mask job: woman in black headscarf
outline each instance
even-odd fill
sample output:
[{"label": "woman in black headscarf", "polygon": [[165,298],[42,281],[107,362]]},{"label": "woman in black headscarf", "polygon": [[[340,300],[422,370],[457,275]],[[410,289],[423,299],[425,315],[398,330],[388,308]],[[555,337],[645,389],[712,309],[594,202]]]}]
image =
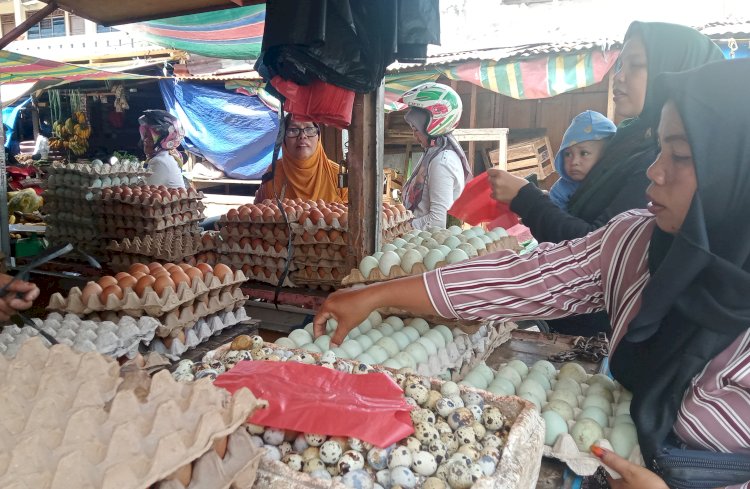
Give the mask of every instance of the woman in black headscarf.
[{"label": "woman in black headscarf", "polygon": [[[645,171],[656,156],[657,146],[647,122],[654,111],[659,110],[654,102],[653,82],[660,73],[685,71],[723,58],[721,51],[709,38],[689,27],[665,23],[633,22],[626,33],[623,48],[616,64],[613,85],[615,112],[626,119],[620,124],[615,135],[608,144],[602,158],[593,168],[568,203],[567,212],[558,207],[540,190],[526,181],[501,170],[492,170],[490,178],[493,185],[493,196],[500,201],[509,203],[512,210],[519,215],[539,242],[558,242],[583,236],[606,224],[613,216],[628,210],[646,207],[644,191],[648,184]],[[591,335],[609,329],[609,321],[604,313],[550,322],[550,328],[563,333]]]},{"label": "woman in black headscarf", "polygon": [[[623,476],[612,487],[654,488],[681,487],[710,488],[750,482],[750,292],[750,183],[750,60],[716,62],[693,71],[661,75],[655,86],[653,107],[661,107],[658,129],[659,155],[647,171],[649,211],[627,211],[585,237],[557,244],[543,244],[529,255],[519,256],[504,250],[425,274],[330,295],[314,320],[316,336],[325,331],[325,320],[336,319],[339,325],[331,341],[335,345],[373,309],[394,306],[417,315],[438,315],[463,319],[548,318],[606,310],[613,322],[611,369],[615,379],[634,394],[630,408],[644,460],[658,474],[624,460],[630,449],[619,449],[620,455],[594,446],[591,451]],[[653,128],[658,115],[644,122]]]}]

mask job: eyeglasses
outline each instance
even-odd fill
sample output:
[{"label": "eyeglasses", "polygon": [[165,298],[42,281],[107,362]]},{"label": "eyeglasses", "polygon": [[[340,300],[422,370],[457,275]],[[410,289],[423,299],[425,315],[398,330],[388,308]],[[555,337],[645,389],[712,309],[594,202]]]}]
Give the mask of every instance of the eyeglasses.
[{"label": "eyeglasses", "polygon": [[313,137],[319,134],[319,128],[312,126],[302,128],[294,127],[287,128],[285,132],[286,137],[295,138],[299,137],[303,132],[306,137]]}]

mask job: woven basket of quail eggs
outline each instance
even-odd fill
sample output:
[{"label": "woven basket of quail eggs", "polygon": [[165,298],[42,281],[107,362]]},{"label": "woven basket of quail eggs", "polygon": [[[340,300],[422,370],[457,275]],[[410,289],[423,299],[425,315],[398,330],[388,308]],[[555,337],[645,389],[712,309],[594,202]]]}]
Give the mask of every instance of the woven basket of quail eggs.
[{"label": "woven basket of quail eggs", "polygon": [[413,435],[390,447],[378,448],[356,439],[286,432],[278,429],[247,425],[256,445],[264,447],[266,453],[258,475],[259,487],[348,487],[362,489],[416,488],[534,488],[540,468],[544,433],[542,421],[531,403],[515,396],[499,396],[467,387],[402,371],[398,372],[383,368],[378,369],[355,361],[337,359],[332,355],[288,351],[265,344],[259,336],[244,338],[238,337],[234,349],[227,345],[208,353],[199,365],[183,359],[173,374],[180,381],[215,377],[242,360],[300,361],[356,374],[363,374],[380,371],[390,376],[403,388],[407,401],[415,407],[411,414],[415,430]]},{"label": "woven basket of quail eggs", "polygon": [[531,402],[540,413],[545,422],[545,455],[563,460],[579,475],[592,475],[600,464],[589,450],[591,445],[597,443],[638,464],[643,464],[634,423],[630,415],[630,405],[632,394],[603,373],[590,374],[577,362],[568,362],[561,365],[559,371],[550,361],[540,360],[530,366],[518,359],[509,362],[494,372],[485,365],[480,365],[466,375],[461,383],[501,395],[517,395]]}]

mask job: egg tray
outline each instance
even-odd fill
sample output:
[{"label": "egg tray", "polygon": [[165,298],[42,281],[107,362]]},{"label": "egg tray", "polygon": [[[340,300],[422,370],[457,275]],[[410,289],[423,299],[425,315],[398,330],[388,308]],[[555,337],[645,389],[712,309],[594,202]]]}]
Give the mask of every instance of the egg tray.
[{"label": "egg tray", "polygon": [[[423,263],[419,262],[413,265],[410,273],[408,273],[399,265],[393,265],[387,275],[382,272],[379,267],[373,268],[369,273],[368,277],[364,277],[358,268],[352,269],[350,273],[342,280],[342,285],[347,286],[363,283],[371,283],[396,279],[408,276],[424,274],[429,271]],[[515,237],[505,237],[487,245],[487,249],[483,250],[478,250],[478,256],[484,256],[490,253],[502,250],[511,250],[516,252],[521,250]],[[444,267],[450,264],[446,261],[441,261],[436,264],[435,269]]]},{"label": "egg tray", "polygon": [[187,224],[165,228],[158,230],[139,230],[132,228],[118,228],[107,230],[100,230],[100,236],[109,240],[119,240],[127,238],[131,240],[140,235],[147,233],[172,233],[173,237],[178,234],[187,235],[199,235],[202,231],[197,223],[194,221]]},{"label": "egg tray", "polygon": [[314,257],[302,257],[298,258],[294,258],[293,263],[296,269],[301,270],[308,268],[309,270],[316,271],[321,268],[330,270],[335,269],[338,274],[341,274],[340,277],[345,276],[348,270],[348,261],[344,259],[330,259]]},{"label": "egg tray", "polygon": [[175,262],[179,262],[186,256],[192,256],[203,250],[203,245],[199,236],[179,235],[171,239],[167,239],[163,236],[152,237],[150,234],[142,238],[136,236],[133,240],[127,239],[120,241],[111,241],[107,247],[108,250],[113,252],[148,256],[163,260]]},{"label": "egg tray", "polygon": [[403,223],[393,228],[383,230],[381,236],[382,234],[382,242],[386,243],[392,241],[397,238],[401,237],[413,229],[411,222],[406,222],[408,223]]},{"label": "egg tray", "polygon": [[[59,343],[67,345],[82,353],[93,351],[116,358],[124,356],[131,358],[138,353],[138,345],[142,342],[150,342],[153,338],[159,324],[157,320],[149,317],[143,317],[137,320],[129,317],[122,318],[116,323],[108,321],[98,322],[81,319],[78,315],[68,314],[64,316],[57,313],[51,313],[43,320],[36,318],[32,319],[39,329],[56,339]],[[37,336],[41,337],[45,345],[51,346],[47,339],[41,336],[38,330],[27,326],[20,328],[15,325],[5,327],[0,335],[0,352],[9,357],[14,356],[22,343],[31,337]]]},{"label": "egg tray", "polygon": [[186,255],[181,258],[169,259],[163,259],[144,255],[120,253],[110,253],[107,267],[115,272],[128,271],[131,265],[138,263],[147,265],[155,261],[160,262],[163,264],[170,263],[178,263],[182,262],[194,266],[198,263],[208,263],[213,266],[216,263],[210,263],[205,260],[198,259],[199,254],[193,255]]},{"label": "egg tray", "polygon": [[342,233],[338,231],[334,230],[334,238],[332,239],[329,231],[322,230],[324,235],[319,240],[313,235],[306,231],[301,234],[295,234],[293,240],[293,244],[300,245],[330,244],[344,246],[348,246],[349,242],[349,233],[347,232]]},{"label": "egg tray", "polygon": [[[217,248],[218,252],[227,255],[236,254],[262,256],[281,258],[287,258],[288,254],[287,244],[280,241],[273,243],[267,241],[263,241],[259,238],[243,238],[239,240],[233,238],[220,242]],[[251,240],[256,242],[252,244]]]},{"label": "egg tray", "polygon": [[187,225],[194,222],[198,222],[204,219],[202,212],[195,210],[180,215],[152,218],[142,216],[136,217],[108,216],[97,216],[96,222],[97,226],[102,232],[107,233],[117,232],[118,229],[134,229],[140,232],[149,232],[160,231],[175,227]]},{"label": "egg tray", "polygon": [[289,239],[289,229],[287,226],[275,225],[265,225],[255,228],[244,228],[228,226],[224,226],[220,227],[219,234],[224,241],[234,240],[238,241],[243,238],[260,238],[270,243],[280,242],[287,243]]},{"label": "egg tray", "polygon": [[195,266],[199,263],[205,263],[214,266],[220,262],[220,254],[210,250],[201,252],[191,257],[185,257],[184,262],[189,264]]},{"label": "egg tray", "polygon": [[46,189],[57,189],[64,188],[89,190],[94,189],[108,188],[121,185],[141,185],[145,184],[147,177],[152,173],[145,171],[135,173],[114,175],[114,177],[107,176],[87,175],[77,175],[73,173],[53,174],[49,175],[42,186]]},{"label": "egg tray", "polygon": [[[341,287],[341,278],[345,272],[337,272],[342,274],[337,279],[334,274],[334,271],[338,271],[338,269],[334,269],[319,267],[317,272],[310,273],[308,270],[301,270],[293,272],[290,275],[292,281],[299,286],[304,286],[309,287],[316,286],[324,290],[329,290]],[[320,276],[321,272],[323,276]]]},{"label": "egg tray", "polygon": [[143,163],[121,163],[96,165],[92,164],[68,163],[53,162],[46,170],[49,175],[69,174],[89,176],[107,176],[141,174],[151,174],[145,170]]},{"label": "egg tray", "polygon": [[[240,269],[246,265],[253,267],[258,267],[267,268],[273,270],[284,270],[287,266],[287,260],[284,258],[276,258],[268,256],[243,254],[243,253],[236,254],[222,254],[220,257],[220,262],[225,264],[231,268]],[[289,268],[295,269],[292,263]]]},{"label": "egg tray", "polygon": [[39,339],[33,338],[23,345],[13,360],[0,357],[0,399],[3,406],[1,445],[6,448],[0,453],[0,487],[9,489],[36,488],[65,489],[69,488],[146,489],[211,449],[214,442],[236,431],[252,412],[264,405],[247,390],[238,391],[233,396],[207,382],[197,382],[189,385],[176,383],[167,371],[158,372],[134,389],[118,389],[122,381],[117,362],[95,353],[80,354],[61,344],[47,349]]},{"label": "egg tray", "polygon": [[100,205],[95,208],[97,215],[111,215],[129,217],[137,217],[147,219],[155,219],[195,212],[203,213],[205,206],[201,201],[184,201],[183,202],[169,205],[156,207],[152,206],[134,206],[122,204],[108,205]]},{"label": "egg tray", "polygon": [[[205,198],[203,193],[192,188],[187,188],[183,196],[179,192],[171,193],[169,197],[141,195],[140,196],[131,194],[126,196],[115,193],[106,196],[97,190],[94,194],[96,198],[104,203],[120,204],[133,207],[163,207],[167,208],[177,204],[192,202],[197,202]],[[155,190],[156,186],[144,186],[151,190]]]},{"label": "egg tray", "polygon": [[[265,225],[280,226],[287,227],[287,223],[282,217],[270,216],[263,216],[254,219],[245,214],[245,218],[239,216],[235,219],[231,219],[225,214],[220,217],[218,222],[220,226],[248,228],[258,228]],[[288,213],[287,218],[290,222],[296,220],[296,216]]]},{"label": "egg tray", "polygon": [[350,255],[350,248],[346,245],[339,245],[331,244],[325,245],[321,244],[311,245],[298,245],[293,247],[293,259],[296,260],[310,258],[317,258],[336,261],[345,261]]},{"label": "egg tray", "polygon": [[[471,488],[481,489],[498,489],[535,488],[541,466],[544,432],[543,421],[530,402],[515,396],[500,396],[459,384],[460,393],[477,392],[484,400],[484,405],[496,406],[510,422],[500,461],[494,475],[478,479]],[[316,479],[304,473],[294,471],[281,462],[262,459],[255,487],[275,489],[332,488],[345,488],[340,482]],[[228,343],[208,353],[201,359],[205,364],[220,360],[231,349]],[[348,372],[357,372],[360,362],[348,360],[336,360],[335,368]],[[278,353],[276,357],[287,358],[296,354],[295,350],[289,350],[266,344],[265,348]],[[399,374],[380,365],[359,371],[364,372],[376,371],[383,372],[393,377]],[[430,382],[432,389],[439,390],[445,382],[431,377],[424,377]],[[306,353],[319,363],[320,355],[315,353]],[[233,360],[227,367],[235,365]]]},{"label": "egg tray", "polygon": [[201,233],[201,238],[202,250],[207,251],[218,250],[219,246],[223,241],[219,235],[218,231],[205,231]]},{"label": "egg tray", "polygon": [[[244,265],[242,268],[243,273],[245,273],[249,280],[265,283],[275,286],[277,286],[284,270],[271,269],[265,268],[259,271],[252,268],[248,265]],[[282,287],[290,287],[292,288],[297,287],[297,284],[291,280],[290,276],[287,276],[283,282]]]},{"label": "egg tray", "polygon": [[204,317],[200,319],[192,325],[183,329],[184,339],[182,335],[173,338],[168,347],[164,342],[162,338],[155,339],[149,346],[149,350],[161,354],[174,361],[179,360],[182,355],[187,351],[206,341],[212,336],[217,334],[226,329],[237,325],[250,319],[247,315],[244,307],[241,306],[229,311],[222,312]]},{"label": "egg tray", "polygon": [[[172,474],[166,479],[155,484],[151,489],[250,489],[256,480],[258,468],[263,452],[254,445],[250,436],[245,427],[241,427],[228,436],[226,444],[226,452],[223,459],[215,449],[210,450],[191,463],[188,470],[186,465],[178,472]],[[186,485],[179,479],[186,473],[185,477],[190,477]]]},{"label": "egg tray", "polygon": [[[52,225],[59,224],[65,224],[90,227],[92,228],[96,228],[96,218],[91,213],[82,215],[72,212],[60,212],[48,215],[45,219],[47,223]],[[90,207],[86,211],[91,212]]]},{"label": "egg tray", "polygon": [[63,297],[60,293],[52,294],[47,310],[66,312],[81,315],[104,311],[121,311],[134,317],[139,317],[143,315],[154,316],[161,316],[179,307],[218,293],[228,291],[236,291],[241,283],[245,282],[246,278],[241,271],[235,271],[233,275],[228,274],[224,276],[222,281],[210,274],[202,280],[194,280],[191,287],[185,282],[180,283],[175,290],[169,287],[159,296],[150,286],[145,289],[143,294],[140,298],[132,289],[126,289],[123,298],[119,299],[113,295],[107,297],[106,304],[102,302],[98,295],[91,295],[84,304],[81,289],[77,287],[71,289],[67,297]]}]

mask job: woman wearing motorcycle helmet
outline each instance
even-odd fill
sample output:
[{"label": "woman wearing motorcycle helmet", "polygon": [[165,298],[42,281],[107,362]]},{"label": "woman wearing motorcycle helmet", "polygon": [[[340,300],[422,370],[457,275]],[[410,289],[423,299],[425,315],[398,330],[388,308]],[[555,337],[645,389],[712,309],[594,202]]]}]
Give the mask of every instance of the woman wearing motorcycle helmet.
[{"label": "woman wearing motorcycle helmet", "polygon": [[413,227],[417,229],[425,229],[431,226],[446,228],[447,211],[461,193],[467,180],[473,175],[464,152],[451,132],[457,127],[462,111],[462,103],[458,94],[450,87],[437,83],[424,83],[404,93],[398,101],[409,106],[405,119],[425,152],[402,189],[402,200],[406,208],[414,213]]},{"label": "woman wearing motorcycle helmet", "polygon": [[183,160],[177,149],[184,137],[184,131],[178,119],[165,110],[146,110],[139,119],[141,137],[149,169],[152,173],[148,180],[148,185],[163,185],[169,188],[186,188],[185,181],[182,175],[182,168]]}]

